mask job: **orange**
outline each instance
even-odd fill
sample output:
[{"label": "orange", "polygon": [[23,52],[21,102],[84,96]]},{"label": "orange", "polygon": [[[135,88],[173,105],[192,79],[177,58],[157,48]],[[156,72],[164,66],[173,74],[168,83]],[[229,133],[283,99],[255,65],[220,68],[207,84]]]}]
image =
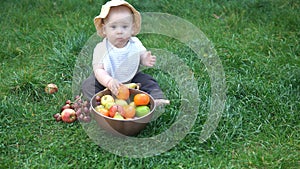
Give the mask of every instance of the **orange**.
[{"label": "orange", "polygon": [[150,101],[150,98],[147,94],[141,93],[137,94],[134,96],[134,104],[137,106],[144,105],[148,105]]}]

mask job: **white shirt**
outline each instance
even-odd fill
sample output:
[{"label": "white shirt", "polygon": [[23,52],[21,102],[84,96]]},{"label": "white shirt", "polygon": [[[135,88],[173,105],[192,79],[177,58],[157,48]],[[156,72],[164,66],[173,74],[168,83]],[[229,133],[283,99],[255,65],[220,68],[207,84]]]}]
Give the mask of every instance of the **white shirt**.
[{"label": "white shirt", "polygon": [[[139,39],[135,37],[132,37],[124,48],[118,48],[114,47],[106,38],[102,39],[106,46],[106,51],[102,51],[107,54],[105,54],[101,57],[95,57],[94,55],[93,61],[93,65],[95,62],[102,63],[103,63],[104,67],[104,70],[108,72],[108,74],[122,83],[129,82],[135,75],[138,71],[138,70],[140,63],[140,57],[142,52],[146,51],[146,48],[144,47]],[[99,58],[96,61],[95,58]],[[97,48],[98,44],[97,46],[94,48]]]}]

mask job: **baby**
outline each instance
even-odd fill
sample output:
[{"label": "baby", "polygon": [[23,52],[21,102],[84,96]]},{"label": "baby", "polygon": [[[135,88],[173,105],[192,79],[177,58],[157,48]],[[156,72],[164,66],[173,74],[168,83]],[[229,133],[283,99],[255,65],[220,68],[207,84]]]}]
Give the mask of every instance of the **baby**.
[{"label": "baby", "polygon": [[163,93],[155,79],[149,75],[139,71],[140,64],[149,67],[153,67],[156,61],[156,56],[152,55],[150,51],[147,51],[139,39],[135,36],[139,33],[141,26],[141,17],[139,12],[134,7],[124,0],[112,0],[103,5],[99,16],[94,17],[94,23],[98,34],[103,38],[102,42],[98,43],[94,49],[92,66],[93,65],[93,74],[85,80],[82,85],[82,89],[84,96],[90,100],[92,96],[98,92],[107,88],[116,96],[118,93],[118,88],[125,83],[140,83],[141,87],[140,89],[150,94],[154,98],[157,105],[165,104],[169,104],[169,100],[165,100]]}]

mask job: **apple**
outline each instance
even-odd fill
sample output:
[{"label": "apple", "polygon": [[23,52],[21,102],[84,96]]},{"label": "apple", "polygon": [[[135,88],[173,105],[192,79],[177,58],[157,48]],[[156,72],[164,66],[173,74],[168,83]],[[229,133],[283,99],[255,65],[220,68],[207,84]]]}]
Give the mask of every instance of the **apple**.
[{"label": "apple", "polygon": [[115,99],[115,104],[118,105],[125,106],[129,104],[124,100],[122,99]]},{"label": "apple", "polygon": [[68,108],[66,109],[64,109],[61,114],[62,120],[67,123],[71,123],[73,122],[77,119],[75,110]]},{"label": "apple", "polygon": [[115,113],[119,110],[118,109],[117,105],[114,105],[110,107],[108,111],[110,117],[114,117]]},{"label": "apple", "polygon": [[130,94],[128,87],[125,85],[121,85],[118,89],[118,94],[115,96],[119,99],[126,100],[129,98]]},{"label": "apple", "polygon": [[136,115],[137,117],[141,117],[144,116],[150,112],[150,108],[147,106],[139,106],[137,107],[136,108]]},{"label": "apple", "polygon": [[102,105],[99,105],[95,107],[95,110],[100,113],[106,116],[109,116],[109,113],[107,109]]},{"label": "apple", "polygon": [[124,114],[124,110],[122,106],[118,105],[112,105],[114,106],[110,106],[112,107],[108,110],[109,114],[110,117],[114,117],[116,113],[117,112],[122,115]]},{"label": "apple", "polygon": [[105,95],[101,97],[101,104],[105,106],[106,104],[110,103],[114,103],[115,102],[114,98],[110,95]]},{"label": "apple", "polygon": [[45,92],[49,94],[52,94],[57,92],[58,90],[58,89],[57,85],[56,85],[52,83],[48,84],[45,88]]},{"label": "apple", "polygon": [[108,111],[111,107],[111,106],[115,105],[115,102],[109,102],[104,106]]},{"label": "apple", "polygon": [[136,112],[135,107],[132,105],[127,105],[123,107],[124,111],[124,115],[123,116],[127,119],[133,118],[135,116]]}]

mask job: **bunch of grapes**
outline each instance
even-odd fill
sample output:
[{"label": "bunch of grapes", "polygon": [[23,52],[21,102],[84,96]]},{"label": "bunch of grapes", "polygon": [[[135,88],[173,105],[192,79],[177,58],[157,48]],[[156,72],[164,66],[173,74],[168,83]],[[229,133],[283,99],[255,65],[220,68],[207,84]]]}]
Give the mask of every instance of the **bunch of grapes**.
[{"label": "bunch of grapes", "polygon": [[61,121],[62,119],[61,113],[66,109],[72,109],[75,111],[76,115],[76,119],[82,122],[87,122],[87,123],[91,121],[91,114],[89,108],[90,108],[90,104],[87,100],[83,100],[82,97],[82,95],[78,95],[74,97],[74,101],[68,100],[67,99],[65,103],[61,108],[61,109],[60,113],[57,113],[53,115],[57,122]]}]

